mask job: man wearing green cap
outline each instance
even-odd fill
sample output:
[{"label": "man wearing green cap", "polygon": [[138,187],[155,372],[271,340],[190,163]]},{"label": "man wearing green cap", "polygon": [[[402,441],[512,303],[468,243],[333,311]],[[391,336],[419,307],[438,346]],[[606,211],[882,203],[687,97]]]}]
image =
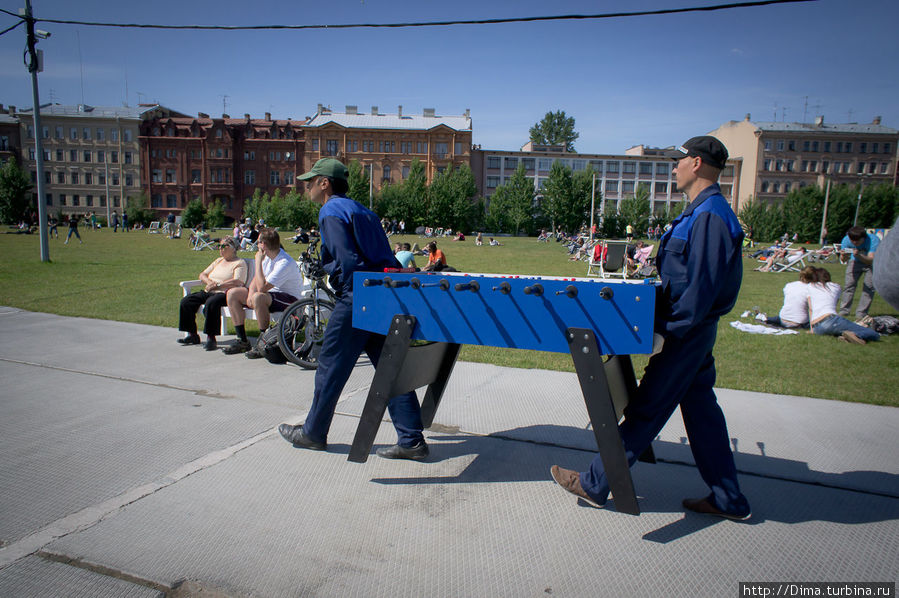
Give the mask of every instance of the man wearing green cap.
[{"label": "man wearing green cap", "polygon": [[[312,405],[304,423],[296,426],[284,423],[279,426],[279,433],[296,447],[317,450],[326,450],[327,437],[338,399],[362,351],[367,353],[373,365],[377,366],[385,337],[352,327],[353,273],[357,271],[382,271],[385,267],[400,268],[376,215],[353,199],[346,198],[348,171],[346,166],[334,158],[324,158],[317,161],[310,171],[299,176],[298,180],[308,181],[309,194],[312,200],[323,204],[319,214],[319,225],[322,241],[321,251],[322,263],[329,275],[329,282],[336,292],[338,300],[329,320],[319,357]],[[428,456],[429,449],[423,437],[420,405],[414,391],[391,398],[388,409],[398,435],[397,445],[376,451],[381,457],[421,460]]]}]

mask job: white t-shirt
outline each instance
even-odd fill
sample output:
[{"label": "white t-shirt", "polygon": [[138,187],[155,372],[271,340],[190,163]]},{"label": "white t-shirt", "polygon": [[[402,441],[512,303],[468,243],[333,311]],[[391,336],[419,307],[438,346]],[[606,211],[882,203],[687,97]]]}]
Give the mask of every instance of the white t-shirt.
[{"label": "white t-shirt", "polygon": [[809,295],[808,284],[800,281],[794,281],[785,285],[783,290],[784,296],[784,302],[779,314],[780,320],[784,320],[797,324],[806,324],[809,320],[809,312],[808,301]]},{"label": "white t-shirt", "polygon": [[282,248],[274,259],[265,256],[262,262],[262,271],[265,278],[266,282],[273,285],[271,291],[288,293],[299,300],[302,293],[302,284],[301,275],[297,263]]},{"label": "white t-shirt", "polygon": [[841,288],[839,284],[833,282],[829,282],[825,284],[819,283],[812,283],[807,285],[811,307],[811,320],[814,321],[826,315],[837,314],[836,305],[841,293]]}]

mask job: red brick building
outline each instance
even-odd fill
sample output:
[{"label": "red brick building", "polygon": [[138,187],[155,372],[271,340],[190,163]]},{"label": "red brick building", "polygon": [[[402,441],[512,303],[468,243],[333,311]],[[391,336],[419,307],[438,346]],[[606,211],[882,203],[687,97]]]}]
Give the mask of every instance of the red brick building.
[{"label": "red brick building", "polygon": [[197,118],[158,118],[142,124],[140,135],[141,167],[141,186],[150,199],[150,208],[162,214],[172,212],[179,215],[191,200],[199,197],[206,206],[219,199],[231,219],[239,219],[243,212],[244,201],[252,197],[257,188],[272,195],[278,189],[283,195],[290,191],[297,175],[302,172],[304,148],[302,126],[305,121],[273,120],[268,112],[263,119],[251,119],[248,113],[241,119],[233,119],[226,115],[221,118],[212,118],[200,112]]}]

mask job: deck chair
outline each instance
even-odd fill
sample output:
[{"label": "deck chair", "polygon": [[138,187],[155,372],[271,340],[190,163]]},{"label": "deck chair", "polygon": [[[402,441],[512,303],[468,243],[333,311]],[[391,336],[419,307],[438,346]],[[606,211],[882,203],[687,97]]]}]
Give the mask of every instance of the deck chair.
[{"label": "deck chair", "polygon": [[620,277],[626,280],[628,276],[626,262],[626,251],[629,244],[627,241],[614,241],[604,240],[596,244],[593,254],[588,266],[587,276],[598,276],[602,278]]},{"label": "deck chair", "polygon": [[148,234],[159,234],[161,233],[160,224],[162,224],[158,221],[155,221],[150,223],[150,225],[148,229]]},{"label": "deck chair", "polygon": [[776,262],[771,266],[770,272],[799,272],[801,269],[806,267],[805,258],[809,255],[805,252],[800,252],[796,254],[789,256],[786,261]]},{"label": "deck chair", "polygon": [[216,250],[215,244],[217,240],[212,239],[208,233],[192,230],[190,237],[190,244],[192,245],[192,249],[196,251],[201,251],[205,249]]}]

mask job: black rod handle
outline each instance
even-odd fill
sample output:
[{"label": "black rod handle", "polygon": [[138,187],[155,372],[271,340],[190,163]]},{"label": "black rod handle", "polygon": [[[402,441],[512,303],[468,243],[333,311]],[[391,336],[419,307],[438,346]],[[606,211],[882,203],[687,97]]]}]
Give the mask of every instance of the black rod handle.
[{"label": "black rod handle", "polygon": [[473,292],[478,292],[480,288],[478,281],[471,281],[467,283],[457,283],[454,287],[456,291],[462,291],[469,290]]},{"label": "black rod handle", "polygon": [[524,287],[523,291],[527,295],[542,296],[544,289],[542,285],[538,283],[533,285]]},{"label": "black rod handle", "polygon": [[507,282],[504,281],[497,286],[492,287],[492,290],[495,291],[499,290],[502,294],[509,294],[511,291],[511,285]]},{"label": "black rod handle", "polygon": [[573,285],[568,285],[564,290],[556,291],[556,295],[564,294],[570,298],[575,298],[578,293],[578,289]]}]

